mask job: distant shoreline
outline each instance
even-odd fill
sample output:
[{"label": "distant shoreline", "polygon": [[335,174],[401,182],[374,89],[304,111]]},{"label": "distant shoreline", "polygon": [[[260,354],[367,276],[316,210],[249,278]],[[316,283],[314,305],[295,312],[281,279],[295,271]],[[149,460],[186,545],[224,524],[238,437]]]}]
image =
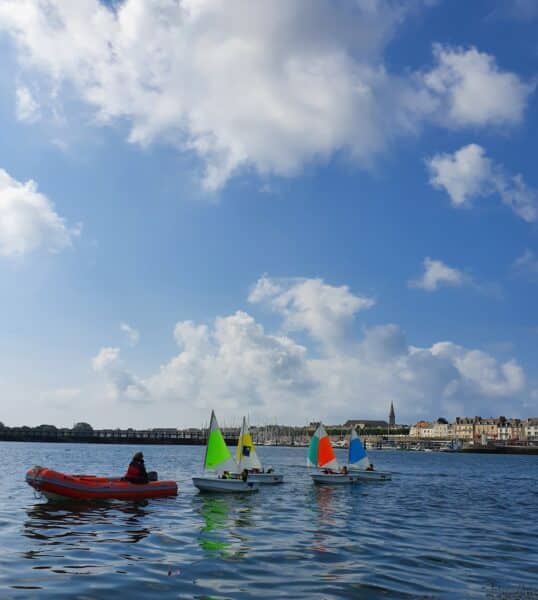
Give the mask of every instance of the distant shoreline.
[{"label": "distant shoreline", "polygon": [[[193,445],[204,446],[206,442],[202,439],[152,439],[131,437],[123,438],[114,438],[78,437],[63,438],[53,437],[48,437],[5,436],[0,435],[0,442],[39,443],[70,444],[80,444],[84,443],[89,444],[112,445],[155,445],[168,446],[172,445],[177,446]],[[238,438],[226,438],[226,443],[232,445],[237,445]]]},{"label": "distant shoreline", "polygon": [[[149,446],[205,446],[205,440],[199,439],[167,439],[119,438],[112,439],[89,437],[73,437],[69,439],[56,438],[16,437],[0,436],[0,442],[36,443],[73,444],[114,445]],[[477,454],[530,455],[538,456],[538,446],[506,446],[488,447],[477,446],[473,447],[465,447],[458,451],[449,453]],[[260,445],[260,447],[274,447],[307,449],[304,445],[283,444]],[[226,443],[231,446],[237,445],[238,438],[226,438]],[[410,452],[408,449],[393,447],[390,451]],[[372,449],[386,452],[389,448],[379,449]]]}]

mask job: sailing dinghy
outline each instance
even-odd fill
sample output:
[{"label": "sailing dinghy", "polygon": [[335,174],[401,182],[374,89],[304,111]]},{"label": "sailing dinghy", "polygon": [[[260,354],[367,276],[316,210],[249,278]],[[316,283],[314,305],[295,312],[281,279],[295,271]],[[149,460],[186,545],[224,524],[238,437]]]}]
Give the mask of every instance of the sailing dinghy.
[{"label": "sailing dinghy", "polygon": [[383,481],[392,479],[392,474],[389,472],[385,472],[373,470],[373,466],[368,456],[364,445],[354,428],[352,428],[350,438],[348,454],[349,471],[356,475],[362,481]]},{"label": "sailing dinghy", "polygon": [[204,462],[204,470],[213,472],[215,474],[199,476],[192,476],[193,483],[201,492],[238,493],[250,493],[258,491],[258,484],[254,482],[242,479],[237,473],[238,465],[233,459],[218,425],[214,412],[212,411],[209,431]]},{"label": "sailing dinghy", "polygon": [[330,439],[323,425],[320,423],[312,438],[308,449],[307,462],[307,466],[312,467],[317,467],[322,470],[311,474],[314,483],[318,484],[337,485],[346,485],[353,484],[358,482],[358,475],[347,472],[342,472],[333,449]]},{"label": "sailing dinghy", "polygon": [[283,475],[277,474],[271,470],[265,471],[258,456],[251,436],[244,416],[237,447],[236,456],[236,461],[241,473],[245,468],[248,472],[248,481],[263,484],[278,484],[283,482]]}]

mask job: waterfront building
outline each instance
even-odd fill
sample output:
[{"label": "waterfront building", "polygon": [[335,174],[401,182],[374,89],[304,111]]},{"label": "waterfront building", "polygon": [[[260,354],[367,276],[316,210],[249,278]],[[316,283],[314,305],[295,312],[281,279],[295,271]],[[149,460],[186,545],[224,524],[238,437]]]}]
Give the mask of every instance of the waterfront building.
[{"label": "waterfront building", "polygon": [[507,419],[504,417],[500,417],[499,421],[498,430],[498,435],[497,439],[503,441],[518,441],[523,439],[524,435],[524,430],[523,425],[520,419]]},{"label": "waterfront building", "polygon": [[538,418],[528,418],[524,424],[524,437],[527,441],[532,442],[538,442]]},{"label": "waterfront building", "polygon": [[413,437],[424,438],[431,438],[446,439],[452,436],[452,427],[445,418],[438,418],[435,422],[419,421],[415,425],[411,427],[409,435]]},{"label": "waterfront building", "polygon": [[452,428],[446,419],[441,417],[436,420],[432,427],[432,437],[439,438],[449,438],[452,432]]},{"label": "waterfront building", "polygon": [[453,425],[453,434],[456,439],[462,440],[466,440],[470,441],[474,439],[474,432],[475,424],[477,417],[472,418],[466,417],[457,417]]},{"label": "waterfront building", "polygon": [[500,420],[504,418],[503,416],[498,419],[492,418],[486,418],[476,417],[474,437],[483,440],[494,440],[498,439],[498,428]]},{"label": "waterfront building", "polygon": [[411,426],[409,434],[412,437],[426,437],[423,432],[427,429],[431,427],[430,423],[426,421],[420,421],[415,424],[416,425]]}]

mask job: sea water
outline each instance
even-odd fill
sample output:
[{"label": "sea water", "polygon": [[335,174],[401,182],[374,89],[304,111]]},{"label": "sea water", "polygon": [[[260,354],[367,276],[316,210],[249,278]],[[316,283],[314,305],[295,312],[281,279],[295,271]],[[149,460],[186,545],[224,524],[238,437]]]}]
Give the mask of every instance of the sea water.
[{"label": "sea water", "polygon": [[157,470],[161,478],[179,481],[179,497],[142,502],[50,503],[38,498],[24,480],[26,469],[37,464],[72,473],[123,474],[136,447],[115,445],[0,443],[2,472],[0,482],[0,598],[78,598],[83,599],[142,598],[538,598],[538,457],[385,451],[370,453],[378,469],[393,471],[393,481],[337,487],[314,486],[305,464],[306,448],[260,447],[261,459],[285,475],[285,483],[248,496],[202,495],[192,485],[190,477],[200,472],[205,448],[197,446],[143,446],[148,469]]}]

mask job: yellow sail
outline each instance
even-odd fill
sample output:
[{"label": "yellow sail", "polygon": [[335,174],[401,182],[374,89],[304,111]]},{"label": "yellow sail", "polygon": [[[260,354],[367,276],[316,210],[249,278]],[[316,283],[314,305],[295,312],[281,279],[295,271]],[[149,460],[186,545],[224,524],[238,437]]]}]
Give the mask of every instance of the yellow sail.
[{"label": "yellow sail", "polygon": [[246,423],[246,418],[243,416],[243,421],[238,442],[236,453],[236,461],[241,469],[262,469],[262,465],[257,455],[255,447]]}]

